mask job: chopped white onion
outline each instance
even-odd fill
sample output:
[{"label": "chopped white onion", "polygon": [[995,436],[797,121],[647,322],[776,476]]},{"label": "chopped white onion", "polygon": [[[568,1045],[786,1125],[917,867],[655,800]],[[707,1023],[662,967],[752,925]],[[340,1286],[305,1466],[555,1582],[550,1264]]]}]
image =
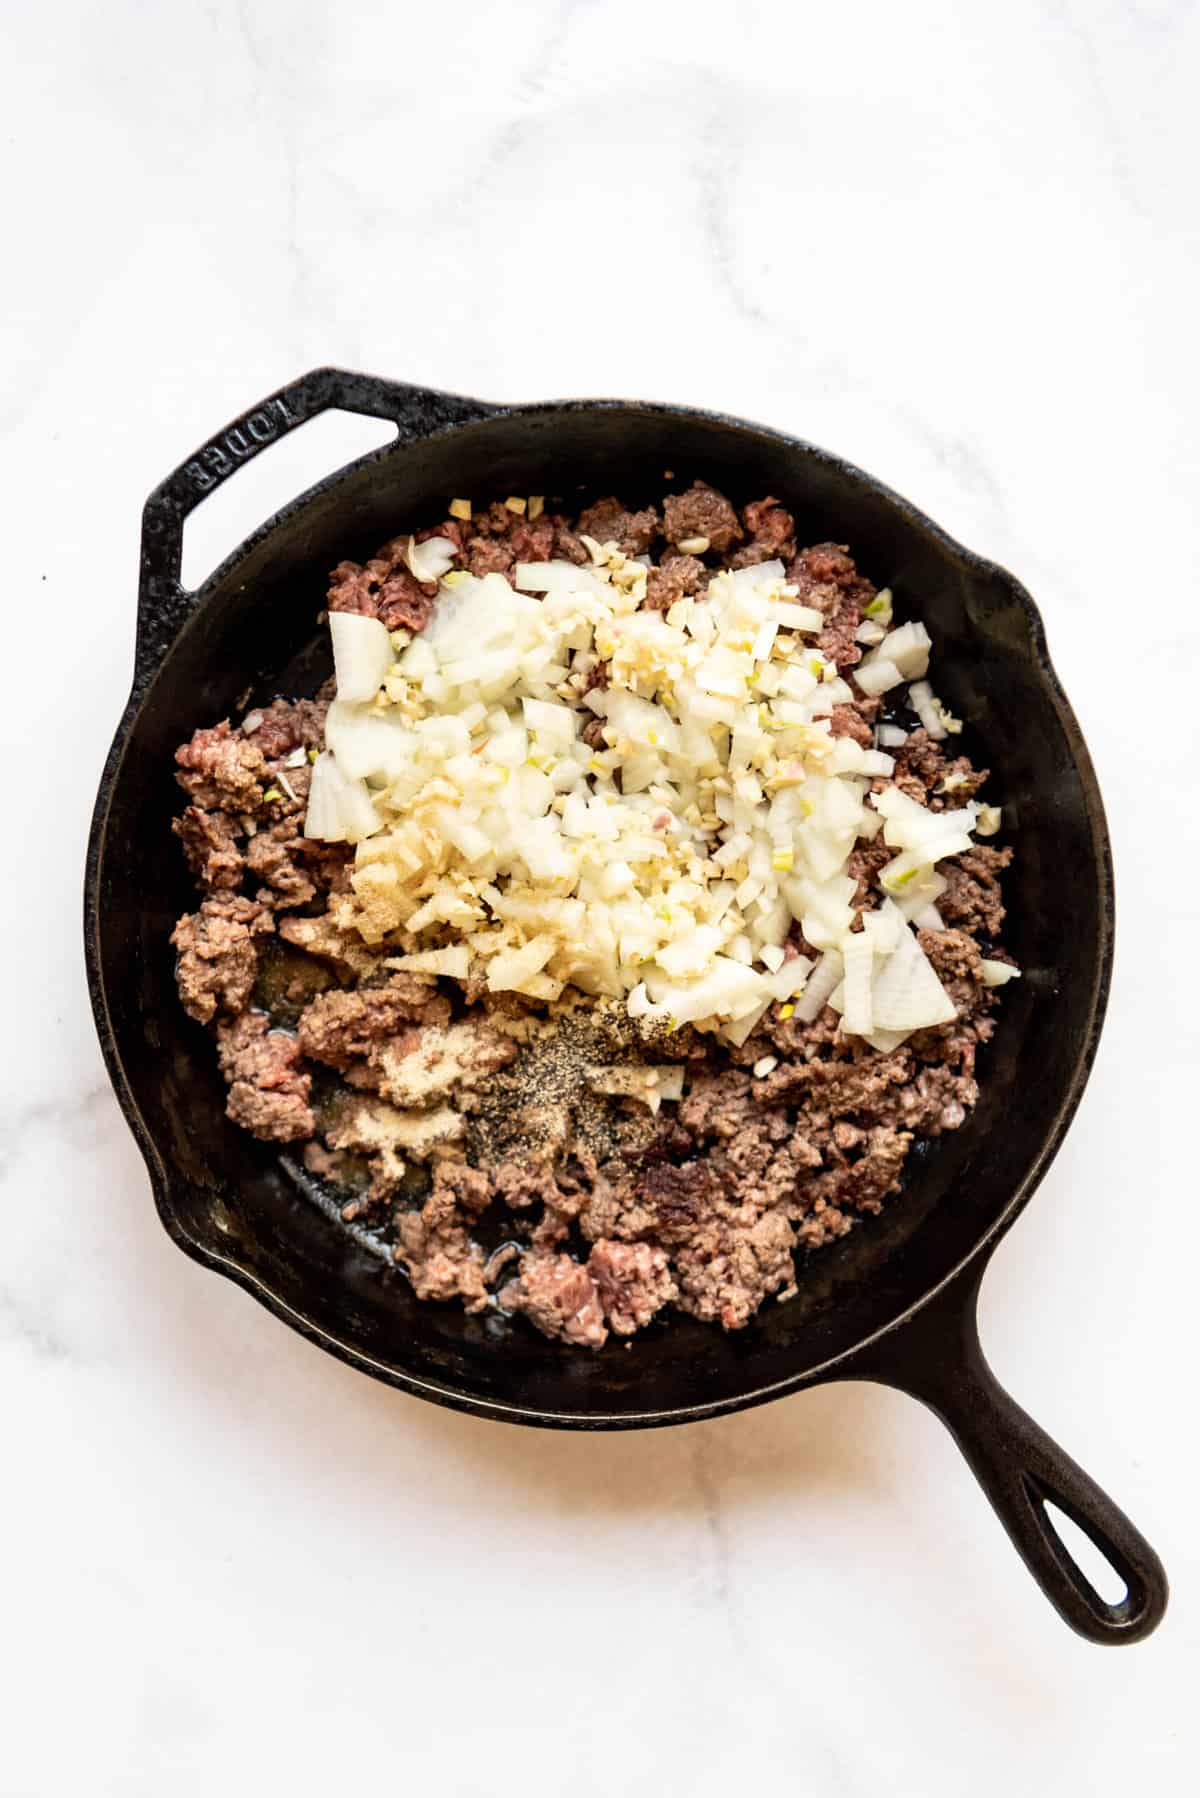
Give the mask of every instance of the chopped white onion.
[{"label": "chopped white onion", "polygon": [[874,1027],[872,992],[872,976],[874,961],[873,941],[865,930],[845,935],[842,944],[842,955],[844,971],[843,1010],[843,1027],[848,1033],[868,1035]]},{"label": "chopped white onion", "polygon": [[1008,963],[984,957],[981,962],[984,983],[989,987],[1002,987],[1012,980],[1020,978],[1020,971]]},{"label": "chopped white onion", "polygon": [[879,658],[891,661],[907,680],[923,677],[928,668],[932,643],[928,632],[921,621],[910,621],[886,634],[879,648]]},{"label": "chopped white onion", "polygon": [[918,930],[930,930],[936,932],[943,932],[947,927],[935,904],[930,903],[925,905],[919,910],[912,913],[911,921]]},{"label": "chopped white onion", "polygon": [[971,835],[978,807],[972,802],[960,810],[934,812],[893,786],[871,796],[875,809],[885,818],[884,839],[889,845],[907,851],[911,859],[902,868],[892,867],[884,871],[888,878],[883,884],[894,890],[902,873],[907,881],[910,867],[930,864],[943,857],[964,852],[971,847]]},{"label": "chopped white onion", "polygon": [[861,691],[870,696],[878,695],[902,684],[904,677],[895,663],[885,658],[865,659],[854,671],[854,678]]},{"label": "chopped white onion", "polygon": [[952,1021],[957,1015],[954,1005],[910,928],[904,924],[895,949],[882,965],[873,983],[873,1017],[875,1028],[907,1032]]},{"label": "chopped white onion", "polygon": [[885,901],[878,910],[863,912],[863,930],[871,942],[874,953],[880,956],[887,956],[897,947],[903,922],[902,914],[893,901]]},{"label": "chopped white onion", "polygon": [[339,699],[329,709],[326,721],[326,745],[336,756],[341,769],[348,777],[386,782],[397,778],[411,766],[415,750],[415,733],[395,716],[379,713],[367,706],[346,704]]},{"label": "chopped white onion", "polygon": [[[915,877],[903,885],[895,894],[891,902],[908,922],[914,921],[935,908],[936,901],[947,888],[948,881],[931,866],[922,866]],[[935,928],[945,927],[939,924]]]},{"label": "chopped white onion", "polygon": [[741,1046],[749,1037],[757,1027],[770,1008],[769,1000],[757,1006],[743,1017],[736,1021],[723,1023],[719,1031],[721,1038],[736,1046]]},{"label": "chopped white onion", "polygon": [[394,659],[389,634],[380,620],[364,615],[344,612],[330,612],[329,617],[338,700],[349,703],[374,700]]},{"label": "chopped white onion", "polygon": [[[945,1006],[944,992],[904,920],[933,924],[944,883],[933,864],[969,845],[980,807],[936,813],[887,786],[901,731],[882,725],[869,748],[831,731],[830,713],[923,673],[930,639],[917,623],[891,627],[890,596],[881,595],[860,635],[869,648],[854,688],[804,635],[822,628],[822,614],[800,603],[780,561],[713,574],[703,595],[678,600],[664,616],[645,607],[647,562],[595,544],[588,569],[564,561],[519,564],[511,581],[455,569],[449,539],[407,544],[410,570],[441,583],[428,626],[412,640],[353,615],[334,615],[339,694],[326,719],[326,753],[314,769],[309,808],[312,835],[361,843],[343,905],[372,943],[402,937],[413,955],[396,958],[400,967],[554,1001],[569,983],[593,996],[623,999],[631,1016],[718,1031],[726,1042],[745,1043],[773,1003],[788,1005],[802,1024],[835,1000],[846,1009],[845,1028],[870,1042],[891,1040],[892,1017]],[[852,931],[857,883],[846,871],[856,846],[881,836],[896,853],[880,880],[896,896]],[[817,964],[784,951],[794,923],[821,957]]]},{"label": "chopped white onion", "polygon": [[830,949],[823,954],[809,977],[802,996],[795,1005],[795,1016],[802,1022],[813,1022],[843,978],[843,967],[841,955],[836,950]]},{"label": "chopped white onion", "polygon": [[419,543],[410,535],[404,554],[404,560],[411,574],[422,584],[437,582],[451,569],[457,552],[454,543],[445,538],[434,537]]},{"label": "chopped white onion", "polygon": [[363,780],[351,778],[342,772],[332,754],[327,750],[319,756],[312,769],[304,831],[306,837],[323,841],[356,843],[368,838],[381,828],[382,821]]},{"label": "chopped white onion", "polygon": [[487,965],[487,987],[493,992],[526,990],[531,977],[539,973],[554,954],[556,943],[550,935],[539,935],[520,948],[498,954]]},{"label": "chopped white onion", "polygon": [[654,1066],[627,1064],[600,1067],[590,1070],[586,1079],[592,1090],[603,1095],[636,1099],[647,1105],[656,1114],[663,1101],[678,1102],[683,1096],[685,1070],[679,1063]]},{"label": "chopped white onion", "polygon": [[935,740],[942,740],[948,734],[936,707],[931,685],[926,681],[914,682],[909,691],[909,701],[912,708],[917,714],[928,735]]},{"label": "chopped white onion", "polygon": [[825,621],[822,613],[814,607],[808,607],[785,601],[780,601],[775,605],[773,615],[779,624],[789,629],[804,633],[815,633],[822,629]]},{"label": "chopped white onion", "polygon": [[389,958],[385,964],[390,969],[449,977],[465,981],[469,975],[470,954],[466,943],[461,943],[442,948]]},{"label": "chopped white onion", "polygon": [[532,593],[576,593],[604,595],[606,591],[604,584],[592,571],[563,560],[518,564],[514,571],[514,580],[518,589]]},{"label": "chopped white onion", "polygon": [[798,997],[804,992],[814,964],[808,957],[795,956],[785,960],[778,969],[768,974],[765,981],[773,1000],[783,1003]]},{"label": "chopped white onion", "polygon": [[654,973],[649,973],[643,990],[650,996],[645,1014],[680,1024],[722,1015],[735,1020],[742,1018],[769,999],[763,977],[751,968],[728,956],[715,957],[708,972],[700,979],[675,981]]}]

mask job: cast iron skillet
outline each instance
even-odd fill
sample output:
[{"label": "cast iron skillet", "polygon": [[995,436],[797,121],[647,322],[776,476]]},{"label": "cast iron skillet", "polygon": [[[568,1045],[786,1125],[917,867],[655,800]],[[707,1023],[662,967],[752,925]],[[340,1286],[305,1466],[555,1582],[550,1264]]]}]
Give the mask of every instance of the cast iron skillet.
[{"label": "cast iron skillet", "polygon": [[[1002,1390],[984,1360],[976,1331],[976,1293],[991,1251],[1042,1180],[1076,1108],[1096,1050],[1109,981],[1113,934],[1113,884],[1102,802],[1080,730],[1049,663],[1039,612],[1015,578],[957,545],[915,508],[860,470],[806,443],[743,421],[673,406],[611,400],[501,406],[324,368],[283,389],[218,435],[152,493],[144,511],[134,684],[101,779],[88,853],[84,920],[90,987],[101,1044],[117,1094],[144,1156],[164,1227],[187,1254],[238,1282],[295,1329],[350,1364],[422,1398],[494,1419],[567,1429],[625,1428],[680,1423],[750,1406],[819,1382],[869,1378],[911,1393],[948,1425],[1031,1572],[1066,1621],[1094,1642],[1135,1642],[1159,1623],[1168,1590],[1159,1560],[1128,1519]],[[180,1010],[168,931],[193,898],[168,826],[179,804],[171,753],[195,728],[275,695],[311,691],[328,670],[317,624],[329,570],[342,556],[362,557],[400,528],[436,519],[449,496],[542,492],[579,502],[614,489],[636,499],[662,493],[667,468],[678,485],[704,475],[740,502],[773,492],[796,514],[801,541],[844,540],[875,580],[917,604],[937,643],[937,685],[995,769],[1020,852],[1009,877],[1010,942],[1025,977],[1007,992],[974,1116],[919,1161],[906,1193],[884,1216],[811,1260],[797,1296],[729,1335],[681,1316],[601,1354],[546,1344],[522,1322],[414,1301],[407,1283],[319,1209],[291,1163],[227,1122],[211,1042]],[[264,447],[328,407],[395,421],[397,438],[304,494],[261,527],[194,593],[179,584],[182,525],[199,500]],[[1049,1522],[1048,1499],[1089,1534],[1128,1587],[1120,1604],[1103,1601]]]}]

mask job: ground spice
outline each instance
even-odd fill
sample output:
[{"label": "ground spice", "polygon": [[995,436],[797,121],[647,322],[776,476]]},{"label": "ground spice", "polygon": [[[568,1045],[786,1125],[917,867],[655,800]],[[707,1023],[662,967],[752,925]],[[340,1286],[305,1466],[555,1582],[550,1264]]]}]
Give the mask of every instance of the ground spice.
[{"label": "ground spice", "polygon": [[[597,1066],[643,1064],[663,1059],[653,1038],[647,1039],[621,1008],[606,1002],[595,1006],[572,1006],[549,1020],[548,1027],[525,1045],[515,1061],[489,1081],[469,1124],[470,1160],[484,1169],[505,1161],[537,1159],[573,1152],[601,1162],[650,1140],[656,1123],[647,1107],[622,1104],[593,1091],[587,1077]],[[682,1058],[677,1046],[672,1059]]]}]

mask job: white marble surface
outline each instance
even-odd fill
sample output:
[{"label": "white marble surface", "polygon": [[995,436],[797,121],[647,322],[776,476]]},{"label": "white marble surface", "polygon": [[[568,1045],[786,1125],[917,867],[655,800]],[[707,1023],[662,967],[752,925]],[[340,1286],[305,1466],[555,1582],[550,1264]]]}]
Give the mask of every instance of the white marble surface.
[{"label": "white marble surface", "polygon": [[[346,1789],[713,1795],[771,1784],[812,1795],[1191,1792],[1197,1757],[1196,1339],[1195,968],[1197,602],[1194,95],[1200,28],[1190,0],[927,0],[834,7],[595,0],[445,7],[210,0],[194,7],[16,3],[0,19],[0,136],[6,227],[0,432],[9,645],[19,693],[5,708],[6,832],[0,1398],[3,1426],[0,1792],[7,1798]],[[534,1434],[437,1413],[342,1369],[170,1247],[103,1074],[83,988],[78,922],[82,854],[95,778],[129,679],[139,505],[153,483],[211,430],[296,372],[325,360],[501,398],[616,392],[709,403],[796,430],[860,460],[1025,579],[1042,602],[1057,663],[1092,741],[1113,824],[1121,909],[1119,964],[1105,1043],[1079,1120],[1035,1206],[1000,1249],[985,1290],[984,1337],[1000,1374],[1145,1527],[1173,1574],[1174,1609],[1146,1646],[1107,1654],[1070,1636],[1026,1577],[945,1434],[909,1401],[865,1387],[831,1388],[700,1428],[602,1440]],[[242,475],[229,540],[331,460],[342,440],[314,439]]]}]

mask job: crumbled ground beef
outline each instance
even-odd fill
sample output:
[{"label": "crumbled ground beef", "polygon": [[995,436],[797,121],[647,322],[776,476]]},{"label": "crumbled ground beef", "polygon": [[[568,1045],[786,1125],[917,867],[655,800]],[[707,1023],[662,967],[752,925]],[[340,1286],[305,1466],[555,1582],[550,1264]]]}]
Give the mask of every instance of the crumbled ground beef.
[{"label": "crumbled ground beef", "polygon": [[635,556],[646,552],[660,529],[659,515],[653,507],[637,512],[627,511],[615,497],[606,497],[586,509],[579,518],[577,529],[580,536],[588,536],[602,544],[614,541],[626,555]]},{"label": "crumbled ground beef", "polygon": [[754,1085],[754,1097],[761,1103],[802,1107],[805,1119],[822,1133],[829,1131],[836,1120],[851,1117],[875,1121],[892,1113],[894,1088],[903,1085],[911,1075],[912,1057],[903,1046],[887,1055],[874,1051],[860,1039],[848,1038],[840,1058],[787,1061]]},{"label": "crumbled ground beef", "polygon": [[603,1308],[595,1280],[587,1268],[564,1253],[534,1251],[522,1256],[518,1278],[501,1289],[498,1300],[503,1309],[523,1312],[544,1334],[588,1348],[602,1348],[607,1337]]},{"label": "crumbled ground beef", "polygon": [[456,548],[455,565],[479,576],[496,573],[509,575],[516,564],[561,558],[582,564],[590,560],[587,551],[561,515],[542,511],[535,519],[496,501],[483,511],[474,513],[469,521],[450,520],[432,530],[417,534],[419,539],[437,535],[450,541]]},{"label": "crumbled ground beef", "polygon": [[533,522],[521,516],[512,529],[510,539],[515,561],[521,563],[545,561],[555,558],[558,552],[557,539],[559,521],[553,515],[543,514]]},{"label": "crumbled ground beef", "polygon": [[666,1251],[643,1242],[625,1243],[600,1239],[593,1245],[587,1263],[588,1271],[594,1281],[605,1318],[612,1330],[621,1335],[630,1335],[647,1324],[664,1305],[676,1299],[678,1292]]},{"label": "crumbled ground beef", "polygon": [[508,574],[515,564],[516,556],[510,543],[505,538],[477,536],[469,540],[467,547],[467,566],[470,572],[481,577],[492,574]]},{"label": "crumbled ground beef", "polygon": [[872,584],[860,574],[846,547],[828,542],[802,549],[790,568],[788,578],[796,582],[799,588],[798,603],[813,605],[827,613],[838,598],[852,599],[864,607],[876,593]]},{"label": "crumbled ground beef", "polygon": [[[549,1338],[591,1349],[644,1328],[671,1306],[731,1330],[744,1326],[766,1299],[794,1291],[803,1253],[839,1239],[898,1190],[911,1143],[959,1128],[978,1096],[976,1054],[993,1032],[996,994],[982,979],[1005,915],[999,882],[1012,850],[980,845],[939,865],[948,885],[936,904],[945,929],[919,932],[921,944],[955,1005],[956,1017],[884,1054],[841,1032],[839,1015],[827,1005],[811,1023],[776,1004],[740,1047],[724,1047],[685,1025],[652,1055],[686,1065],[685,1097],[653,1118],[630,1101],[584,1095],[583,1058],[573,1088],[524,1090],[521,1077],[542,1051],[547,1011],[528,999],[396,972],[385,965],[403,943],[368,944],[338,921],[355,851],[302,836],[312,751],[321,745],[330,687],[311,700],[279,700],[195,733],[176,753],[177,777],[190,802],[173,825],[203,900],[172,932],[181,1002],[195,1019],[213,1027],[232,1120],[265,1140],[300,1144],[311,1177],[342,1184],[343,1216],[392,1222],[396,1257],[418,1297],[520,1314]],[[416,533],[449,541],[457,568],[511,577],[516,563],[561,558],[586,565],[585,536],[650,558],[645,606],[663,611],[684,595],[702,596],[714,570],[781,558],[802,602],[823,614],[819,646],[850,679],[853,699],[832,709],[830,732],[872,747],[882,702],[855,688],[856,634],[873,591],[844,547],[828,542],[797,551],[793,514],[773,496],[736,510],[724,495],[700,481],[655,507],[632,511],[617,497],[600,498],[577,519],[497,503]],[[404,534],[364,563],[341,562],[331,576],[329,607],[378,617],[391,629],[422,630],[437,593],[408,572]],[[893,785],[934,809],[958,808],[977,793],[987,774],[916,729],[894,751]],[[895,852],[881,838],[858,843],[848,863],[858,909],[879,904],[878,872]],[[608,664],[600,660],[571,674],[579,690],[608,684]],[[783,953],[818,955],[795,926]],[[583,737],[604,747],[599,717]],[[766,1055],[775,1063],[759,1078],[750,1071]]]},{"label": "crumbled ground beef", "polygon": [[270,1020],[261,1012],[245,1012],[235,1019],[218,1027],[218,1045],[221,1070],[229,1086],[227,1116],[254,1134],[267,1140],[290,1141],[312,1137],[315,1126],[310,1104],[311,1076],[304,1071],[300,1047],[294,1036],[270,1029]]},{"label": "crumbled ground beef", "polygon": [[258,887],[257,903],[276,909],[306,904],[321,890],[327,890],[347,853],[337,847],[309,842],[300,835],[311,774],[308,751],[320,745],[332,689],[324,689],[316,700],[277,701],[249,713],[239,728],[227,721],[198,731],[176,753],[179,783],[194,801],[172,824],[197,884],[211,894],[235,894],[247,878]]},{"label": "crumbled ground beef", "polygon": [[988,778],[988,770],[976,770],[967,758],[960,756],[948,759],[942,746],[922,728],[911,732],[903,743],[894,750],[895,769],[890,782],[906,794],[934,810],[959,809],[975,796]]},{"label": "crumbled ground beef", "polygon": [[862,648],[855,642],[855,635],[862,621],[863,609],[875,595],[875,587],[860,574],[844,546],[826,543],[805,549],[787,565],[787,578],[798,585],[798,602],[813,607],[824,615],[826,622],[817,645],[845,673],[862,659]]},{"label": "crumbled ground beef", "polygon": [[180,784],[198,807],[253,816],[261,808],[267,783],[266,757],[252,739],[234,731],[227,720],[211,728],[198,730],[176,753]]},{"label": "crumbled ground beef", "polygon": [[328,598],[330,610],[362,614],[380,619],[389,630],[400,629],[420,631],[427,621],[436,598],[436,584],[418,582],[400,559],[400,551],[394,559],[388,556],[373,558],[364,567],[349,561],[341,562],[332,573]]},{"label": "crumbled ground beef", "polygon": [[686,1241],[675,1250],[673,1261],[680,1290],[679,1307],[704,1321],[717,1321],[726,1329],[742,1328],[767,1297],[794,1287],[796,1234],[784,1213],[773,1210],[756,1217],[712,1215],[689,1231]]},{"label": "crumbled ground beef", "polygon": [[[287,942],[313,956],[332,963],[349,976],[366,977],[376,973],[383,959],[382,952],[367,947],[357,935],[344,932],[327,912],[316,916],[282,916],[278,922],[279,935]],[[320,845],[321,849],[338,847],[331,845]]]},{"label": "crumbled ground beef", "polygon": [[709,579],[709,571],[697,557],[690,555],[668,555],[648,573],[646,605],[648,609],[665,612],[679,599],[700,592]]},{"label": "crumbled ground beef", "polygon": [[[242,725],[242,734],[253,742],[268,763],[278,763],[298,749],[319,748],[322,742],[325,719],[331,692],[314,700],[290,701],[278,698],[268,706],[250,713]],[[307,771],[302,767],[290,775],[293,784],[299,779],[307,780]]]},{"label": "crumbled ground beef", "polygon": [[939,870],[949,883],[947,890],[938,898],[937,907],[945,923],[976,933],[986,939],[998,936],[1006,915],[998,875],[1011,864],[1012,849],[978,846],[939,865]]},{"label": "crumbled ground beef", "polygon": [[856,880],[857,886],[852,902],[857,907],[872,907],[878,903],[879,895],[877,881],[880,871],[894,856],[896,851],[879,838],[872,842],[858,845],[850,856],[847,868],[848,875]]},{"label": "crumbled ground beef", "polygon": [[503,1161],[496,1169],[494,1175],[496,1191],[510,1209],[523,1210],[535,1205],[553,1206],[559,1195],[559,1188],[552,1171],[543,1161]]},{"label": "crumbled ground beef", "polygon": [[796,554],[794,517],[776,500],[769,497],[746,506],[742,513],[743,531],[748,540],[730,559],[730,566],[737,568],[781,558],[787,561]]},{"label": "crumbled ground beef", "polygon": [[450,1005],[428,982],[406,973],[393,973],[384,985],[320,994],[304,1012],[299,1025],[300,1042],[305,1055],[346,1072],[356,1061],[365,1062],[382,1048],[415,1039],[415,1026],[446,1023],[450,1020]]},{"label": "crumbled ground beef", "polygon": [[316,884],[305,865],[305,840],[299,833],[300,820],[293,817],[257,832],[246,845],[245,866],[252,879],[261,884],[257,896],[261,902],[280,909],[305,905],[316,896]]},{"label": "crumbled ground beef", "polygon": [[695,481],[690,489],[681,494],[667,496],[664,504],[663,529],[668,542],[675,547],[695,539],[706,538],[709,549],[722,556],[742,535],[736,512],[724,495],[702,481]]},{"label": "crumbled ground beef", "polygon": [[840,704],[833,707],[830,716],[830,729],[833,737],[848,736],[866,749],[874,746],[873,716],[879,710],[879,701],[860,696],[855,704]]},{"label": "crumbled ground beef", "polygon": [[[456,1177],[443,1163],[435,1171],[433,1191],[419,1213],[402,1213],[397,1220],[396,1260],[405,1266],[418,1299],[460,1299],[468,1313],[486,1308],[490,1296],[483,1277],[485,1256],[479,1245],[471,1240],[459,1206],[471,1217],[486,1205],[488,1197]],[[481,1175],[474,1178],[488,1186]]]},{"label": "crumbled ground beef", "polygon": [[198,912],[180,918],[170,939],[178,954],[177,981],[182,1003],[192,1017],[202,1023],[209,1023],[219,1011],[236,1016],[249,1002],[258,966],[256,938],[274,928],[270,913],[249,899],[225,894],[204,900]]},{"label": "crumbled ground beef", "polygon": [[193,878],[207,892],[235,891],[240,886],[246,864],[239,845],[242,833],[228,814],[191,805],[173,823],[173,830],[180,840]]},{"label": "crumbled ground beef", "polygon": [[858,1152],[852,1155],[833,1142],[825,1157],[827,1167],[810,1181],[808,1193],[812,1208],[827,1207],[846,1215],[851,1212],[879,1213],[885,1197],[897,1188],[902,1167],[913,1137],[886,1125],[878,1125],[867,1130],[856,1145]]},{"label": "crumbled ground beef", "polygon": [[973,1106],[978,1096],[978,1085],[972,1077],[956,1074],[952,1068],[944,1065],[922,1067],[914,1079],[899,1092],[899,1117],[905,1128],[910,1132],[933,1137],[960,1126],[964,1120],[965,1112]]}]

